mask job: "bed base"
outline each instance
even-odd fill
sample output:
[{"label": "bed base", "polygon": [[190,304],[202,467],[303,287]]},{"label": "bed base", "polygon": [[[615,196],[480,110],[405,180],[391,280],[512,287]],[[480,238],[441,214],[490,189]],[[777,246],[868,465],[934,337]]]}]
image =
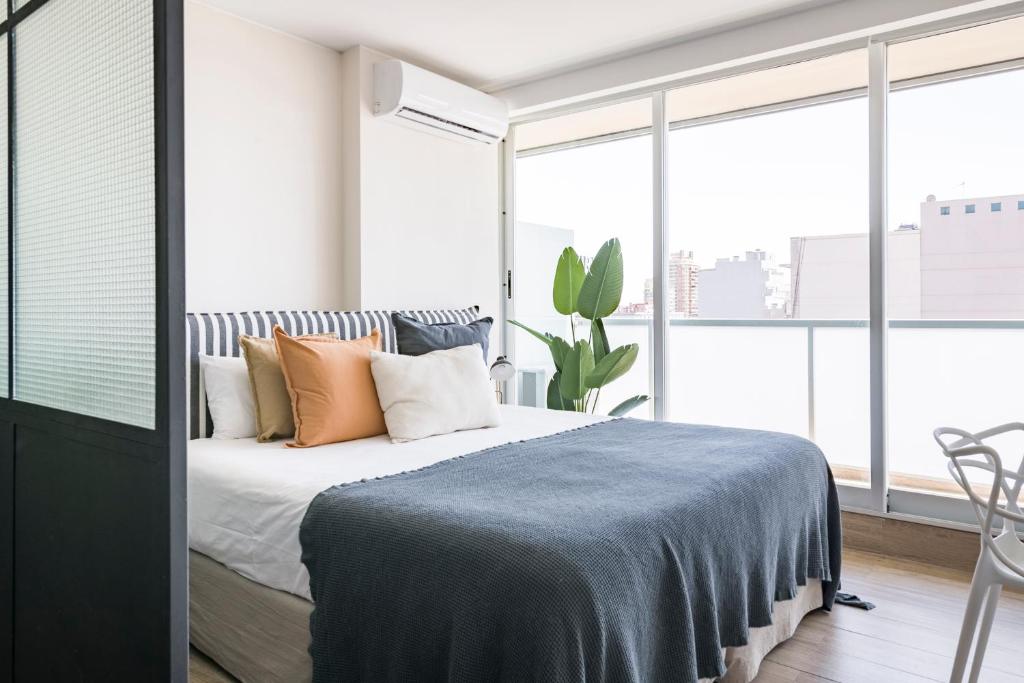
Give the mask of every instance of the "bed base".
[{"label": "bed base", "polygon": [[[304,683],[312,679],[312,664],[308,651],[310,639],[309,618],[313,608],[312,603],[295,595],[267,587],[248,579],[201,553],[190,551],[190,638],[194,646],[244,683],[284,682]],[[773,625],[751,629],[747,646],[725,648],[727,672],[719,683],[748,683],[756,676],[762,660],[774,647],[790,638],[805,615],[822,605],[821,581],[809,580],[794,599],[776,603]]]}]

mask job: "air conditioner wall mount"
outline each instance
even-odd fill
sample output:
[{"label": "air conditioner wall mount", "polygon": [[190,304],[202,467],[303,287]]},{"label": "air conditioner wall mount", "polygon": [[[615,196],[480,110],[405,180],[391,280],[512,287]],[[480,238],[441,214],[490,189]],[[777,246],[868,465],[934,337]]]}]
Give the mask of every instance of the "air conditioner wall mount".
[{"label": "air conditioner wall mount", "polygon": [[493,144],[502,140],[508,129],[508,111],[504,101],[457,82],[393,58],[374,64],[374,114],[380,117],[387,117],[398,123],[449,138],[463,141]]}]

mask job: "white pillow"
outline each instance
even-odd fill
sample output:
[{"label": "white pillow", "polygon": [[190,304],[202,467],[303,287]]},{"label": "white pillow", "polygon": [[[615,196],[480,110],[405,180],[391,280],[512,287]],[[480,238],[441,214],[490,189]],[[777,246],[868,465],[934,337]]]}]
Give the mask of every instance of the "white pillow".
[{"label": "white pillow", "polygon": [[234,439],[255,437],[257,433],[255,406],[250,384],[246,362],[243,358],[223,357],[200,355],[199,360],[205,388],[207,401],[214,425],[213,439]]},{"label": "white pillow", "polygon": [[398,443],[457,431],[499,426],[500,418],[495,393],[490,383],[487,367],[481,360],[481,346],[477,344],[430,352],[419,357],[371,351],[371,368],[379,400],[392,441]]}]

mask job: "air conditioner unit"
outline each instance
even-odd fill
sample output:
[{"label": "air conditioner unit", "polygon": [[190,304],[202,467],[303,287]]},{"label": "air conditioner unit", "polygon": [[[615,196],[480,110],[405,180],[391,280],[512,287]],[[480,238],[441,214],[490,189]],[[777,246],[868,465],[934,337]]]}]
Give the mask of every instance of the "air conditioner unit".
[{"label": "air conditioner unit", "polygon": [[374,64],[374,112],[377,116],[388,117],[399,123],[452,138],[493,144],[501,140],[508,130],[508,107],[499,99],[454,81],[398,60],[387,60]]}]

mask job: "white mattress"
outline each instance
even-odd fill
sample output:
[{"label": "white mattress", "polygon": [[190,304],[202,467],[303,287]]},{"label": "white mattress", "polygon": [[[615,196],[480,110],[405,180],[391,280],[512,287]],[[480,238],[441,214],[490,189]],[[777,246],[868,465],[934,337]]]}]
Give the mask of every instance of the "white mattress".
[{"label": "white mattress", "polygon": [[501,444],[549,435],[607,419],[603,417],[502,405],[502,427],[462,432],[394,445],[384,436],[305,449],[287,449],[281,441],[261,444],[252,439],[227,440],[199,439],[188,442],[189,508],[189,547],[218,561],[246,577],[267,586],[310,599],[308,574],[300,559],[299,527],[309,504],[317,494],[333,485],[407,471]]}]

